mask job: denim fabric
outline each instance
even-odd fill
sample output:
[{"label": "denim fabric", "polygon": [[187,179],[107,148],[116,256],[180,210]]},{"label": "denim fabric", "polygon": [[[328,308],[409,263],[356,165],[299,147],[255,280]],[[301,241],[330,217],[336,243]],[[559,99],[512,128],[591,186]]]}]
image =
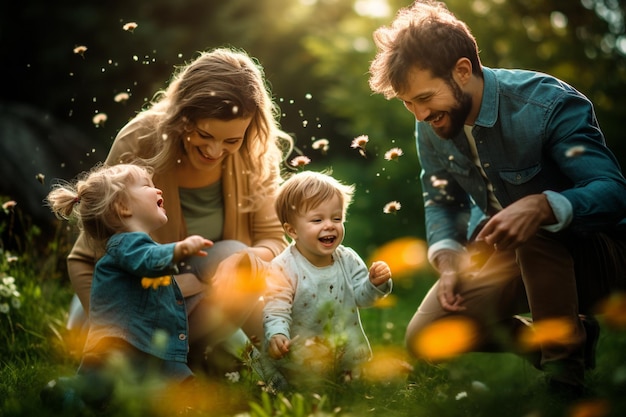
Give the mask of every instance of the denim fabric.
[{"label": "denim fabric", "polygon": [[[472,130],[482,167],[493,186],[495,195],[503,208],[527,195],[549,192],[559,193],[568,204],[558,210],[571,211],[570,229],[574,231],[602,231],[626,227],[626,182],[615,157],[606,146],[604,137],[598,125],[592,104],[587,98],[570,86],[551,76],[535,72],[519,70],[492,69],[484,67],[484,90],[480,111]],[[478,169],[473,163],[466,135],[462,130],[455,138],[439,139],[428,123],[418,122],[416,128],[417,147],[422,170],[421,177],[425,206],[427,237],[430,248],[460,250],[480,218],[489,212],[486,184]],[[559,199],[549,198],[550,205]]]},{"label": "denim fabric", "polygon": [[188,332],[187,317],[183,295],[172,276],[170,285],[144,288],[142,284],[142,277],[155,278],[177,273],[177,268],[173,261],[174,243],[158,245],[146,233],[118,233],[110,238],[107,244],[106,253],[96,264],[92,286],[89,317],[90,326],[85,349],[85,353],[95,350],[99,341],[108,337],[121,338],[140,350],[165,360],[186,362],[188,350]]}]

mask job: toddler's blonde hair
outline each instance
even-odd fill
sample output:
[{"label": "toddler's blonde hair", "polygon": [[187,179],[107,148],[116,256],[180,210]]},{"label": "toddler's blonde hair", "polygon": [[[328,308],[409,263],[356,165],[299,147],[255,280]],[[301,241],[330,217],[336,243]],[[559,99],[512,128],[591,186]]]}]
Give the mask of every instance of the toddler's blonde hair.
[{"label": "toddler's blonde hair", "polygon": [[317,207],[324,202],[338,195],[342,204],[344,219],[352,199],[355,189],[354,185],[346,185],[325,172],[303,171],[293,175],[282,184],[274,204],[278,217],[282,224],[288,223],[292,224],[295,217],[313,208]]},{"label": "toddler's blonde hair", "polygon": [[151,168],[132,164],[122,164],[111,166],[99,164],[90,170],[79,175],[74,183],[62,182],[55,184],[46,198],[47,203],[57,218],[69,220],[76,220],[78,227],[86,232],[89,237],[98,245],[104,245],[110,236],[122,230],[123,222],[118,209],[118,204],[127,202],[129,198],[128,186],[144,178],[152,178]]}]

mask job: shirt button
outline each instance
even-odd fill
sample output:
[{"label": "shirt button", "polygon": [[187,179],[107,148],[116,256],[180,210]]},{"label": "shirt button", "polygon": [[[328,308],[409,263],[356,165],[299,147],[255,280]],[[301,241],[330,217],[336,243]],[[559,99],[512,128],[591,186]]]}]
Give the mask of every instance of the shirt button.
[{"label": "shirt button", "polygon": [[486,164],[485,162],[483,166],[486,168],[489,168],[490,167],[490,163],[487,162]]},{"label": "shirt button", "polygon": [[521,175],[519,174],[517,174],[516,177],[517,180],[520,180],[521,179]]},{"label": "shirt button", "polygon": [[178,305],[180,305],[184,304],[184,300],[178,299],[177,302]]},{"label": "shirt button", "polygon": [[182,333],[180,334],[179,335],[179,340],[183,341],[186,340],[187,336],[183,333]]}]

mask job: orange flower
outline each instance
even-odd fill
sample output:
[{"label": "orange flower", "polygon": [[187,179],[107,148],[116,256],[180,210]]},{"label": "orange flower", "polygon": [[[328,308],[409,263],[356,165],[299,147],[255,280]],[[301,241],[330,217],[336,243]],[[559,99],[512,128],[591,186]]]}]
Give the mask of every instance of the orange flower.
[{"label": "orange flower", "polygon": [[532,350],[547,345],[566,345],[573,342],[574,327],[571,321],[561,318],[551,318],[533,322],[533,327],[525,327],[521,333],[519,339],[522,347]]},{"label": "orange flower", "polygon": [[410,342],[414,352],[419,356],[434,361],[448,359],[471,350],[476,343],[477,327],[473,321],[465,317],[449,317],[436,321],[425,328]]},{"label": "orange flower", "polygon": [[404,274],[414,272],[424,267],[428,264],[427,255],[427,244],[422,240],[411,237],[402,237],[386,243],[374,251],[370,258],[371,261],[378,260],[386,262],[389,266],[394,276],[394,279],[399,279]]},{"label": "orange flower", "polygon": [[408,361],[407,354],[403,349],[387,347],[376,351],[370,361],[363,364],[363,378],[373,382],[379,381],[384,382],[405,378],[413,369],[412,365]]},{"label": "orange flower", "polygon": [[616,329],[626,329],[626,293],[614,293],[600,302],[599,307],[599,313],[603,315],[605,321],[608,327]]}]

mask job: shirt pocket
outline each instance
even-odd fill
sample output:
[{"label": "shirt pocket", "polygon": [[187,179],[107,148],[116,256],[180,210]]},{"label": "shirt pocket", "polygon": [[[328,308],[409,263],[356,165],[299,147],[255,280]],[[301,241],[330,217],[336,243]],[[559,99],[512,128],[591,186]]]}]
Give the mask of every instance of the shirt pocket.
[{"label": "shirt pocket", "polygon": [[542,169],[540,162],[531,166],[516,170],[503,170],[499,172],[499,175],[502,180],[507,193],[511,200],[511,201],[515,201],[527,195],[544,192],[544,182],[542,178],[539,174]]}]

